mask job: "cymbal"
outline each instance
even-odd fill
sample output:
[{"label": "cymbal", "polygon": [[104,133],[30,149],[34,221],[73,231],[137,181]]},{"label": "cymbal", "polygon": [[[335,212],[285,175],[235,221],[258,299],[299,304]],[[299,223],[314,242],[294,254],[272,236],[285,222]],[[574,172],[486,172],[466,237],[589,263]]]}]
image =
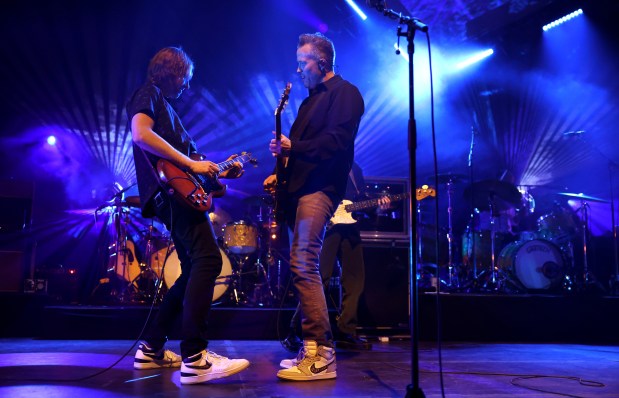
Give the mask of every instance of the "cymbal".
[{"label": "cymbal", "polygon": [[[450,183],[460,182],[466,180],[467,177],[463,174],[448,172],[446,173],[438,174],[437,178],[439,183]],[[430,175],[427,179],[434,181],[434,175]]]},{"label": "cymbal", "polygon": [[504,181],[496,180],[482,180],[473,183],[464,190],[464,197],[470,200],[473,192],[473,206],[482,209],[489,209],[491,200],[497,210],[505,210],[520,205],[521,198],[521,194],[518,190],[515,185]]},{"label": "cymbal", "polygon": [[608,200],[587,195],[585,195],[581,193],[577,193],[559,192],[558,195],[560,195],[574,198],[584,200],[593,201],[597,202],[608,203]]}]

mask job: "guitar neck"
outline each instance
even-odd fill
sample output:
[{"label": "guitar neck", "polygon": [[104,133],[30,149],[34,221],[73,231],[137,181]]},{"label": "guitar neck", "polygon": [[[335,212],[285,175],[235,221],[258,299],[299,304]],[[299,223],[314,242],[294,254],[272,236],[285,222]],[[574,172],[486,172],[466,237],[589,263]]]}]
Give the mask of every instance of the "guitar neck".
[{"label": "guitar neck", "polygon": [[[379,198],[375,199],[371,199],[363,201],[356,202],[346,205],[345,206],[345,211],[350,212],[357,211],[369,208],[378,206]],[[388,195],[387,197],[392,201],[396,201],[404,199],[410,195],[407,193],[401,193],[403,194]]]},{"label": "guitar neck", "polygon": [[218,168],[220,173],[227,170],[231,168],[235,162],[239,162],[242,164],[247,163],[251,158],[249,155],[245,154],[237,157],[233,159],[227,160],[223,162],[217,163]]}]

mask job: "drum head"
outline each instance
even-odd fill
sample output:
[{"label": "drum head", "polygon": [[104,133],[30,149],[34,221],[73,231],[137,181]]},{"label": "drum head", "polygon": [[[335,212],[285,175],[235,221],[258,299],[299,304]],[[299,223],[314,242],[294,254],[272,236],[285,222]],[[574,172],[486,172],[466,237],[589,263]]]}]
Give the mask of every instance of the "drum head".
[{"label": "drum head", "polygon": [[[222,270],[216,280],[213,295],[213,301],[217,300],[225,293],[229,286],[232,273],[232,268],[230,260],[224,251],[220,248],[219,250],[222,257]],[[173,247],[165,266],[164,271],[164,280],[169,290],[181,274],[181,268],[179,259]],[[165,257],[167,248],[163,248],[160,254],[161,262]]]},{"label": "drum head", "polygon": [[526,288],[533,289],[548,289],[560,282],[564,274],[564,262],[560,251],[557,246],[548,241],[536,239],[524,242],[519,242],[518,248],[513,254],[515,257],[513,263],[515,274],[520,281]]}]

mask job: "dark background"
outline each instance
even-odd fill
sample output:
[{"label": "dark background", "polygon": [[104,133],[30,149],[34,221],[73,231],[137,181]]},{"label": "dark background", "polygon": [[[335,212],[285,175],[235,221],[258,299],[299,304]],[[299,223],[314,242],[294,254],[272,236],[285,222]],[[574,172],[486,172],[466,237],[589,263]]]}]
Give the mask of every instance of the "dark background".
[{"label": "dark background", "polygon": [[[0,220],[4,252],[27,253],[23,270],[50,268],[76,269],[85,282],[100,276],[110,233],[108,202],[120,187],[127,188],[136,182],[124,105],[131,92],[142,82],[149,59],[163,46],[181,46],[194,58],[196,69],[190,90],[175,105],[186,126],[208,158],[221,162],[231,153],[250,150],[260,162],[258,168],[249,168],[242,179],[230,182],[228,195],[215,205],[232,220],[259,219],[261,184],[274,165],[267,148],[273,126],[273,110],[287,81],[294,83],[290,102],[283,114],[283,129],[287,131],[306,92],[295,75],[295,48],[299,33],[322,31],[335,42],[337,71],[360,88],[366,102],[366,110],[356,142],[356,159],[369,179],[408,178],[407,134],[408,102],[407,62],[394,52],[396,22],[360,3],[369,19],[362,21],[343,0],[297,1],[67,1],[50,2],[5,1],[0,19],[0,87],[0,175],[2,179]],[[463,176],[454,187],[454,228],[459,238],[471,210],[462,193],[472,180],[497,179],[507,171],[512,183],[528,189],[536,203],[533,221],[551,211],[555,203],[577,210],[579,202],[568,203],[561,192],[582,193],[604,200],[591,202],[591,230],[597,240],[593,246],[596,271],[605,276],[612,271],[610,205],[612,189],[617,197],[616,167],[608,167],[619,160],[616,129],[619,123],[618,41],[614,30],[619,12],[617,3],[610,1],[466,1],[450,3],[425,0],[388,2],[389,8],[423,19],[431,28],[438,172]],[[415,107],[418,126],[417,183],[433,185],[432,127],[427,42],[423,33],[417,33],[415,41]],[[459,72],[452,67],[470,53],[491,47],[496,51],[492,57]],[[586,15],[543,34],[540,26],[581,6]],[[136,208],[128,209],[131,238],[139,242],[150,221],[141,218]],[[439,185],[439,229],[446,226],[446,189]],[[468,164],[472,130],[475,134],[472,169]],[[58,138],[55,147],[45,143],[49,134]],[[423,222],[435,225],[431,211]],[[564,136],[566,132],[583,130],[585,134]],[[95,219],[94,209],[104,207]],[[126,195],[136,195],[134,187]]]}]

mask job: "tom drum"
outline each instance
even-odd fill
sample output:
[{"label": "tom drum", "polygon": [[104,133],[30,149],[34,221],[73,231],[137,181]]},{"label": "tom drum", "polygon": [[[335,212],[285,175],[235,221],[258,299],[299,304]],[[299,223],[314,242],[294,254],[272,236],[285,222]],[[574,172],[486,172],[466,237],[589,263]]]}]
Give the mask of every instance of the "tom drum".
[{"label": "tom drum", "polygon": [[225,247],[230,253],[237,254],[247,254],[255,252],[259,245],[257,227],[244,221],[238,221],[224,225],[223,230],[223,242]]}]

